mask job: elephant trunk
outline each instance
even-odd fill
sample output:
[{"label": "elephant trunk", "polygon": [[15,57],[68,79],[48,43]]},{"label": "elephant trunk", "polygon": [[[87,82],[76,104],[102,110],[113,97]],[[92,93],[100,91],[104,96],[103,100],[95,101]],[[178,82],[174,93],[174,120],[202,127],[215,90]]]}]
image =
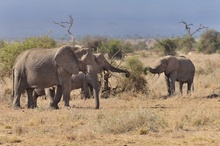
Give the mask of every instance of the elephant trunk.
[{"label": "elephant trunk", "polygon": [[89,65],[88,66],[88,70],[89,74],[88,74],[91,78],[92,79],[91,82],[93,89],[93,93],[95,101],[95,109],[99,109],[99,95],[100,87],[98,78],[97,71]]},{"label": "elephant trunk", "polygon": [[95,109],[99,109],[99,95],[100,87],[98,79],[97,74],[93,73],[92,75],[91,73],[92,78],[94,79],[92,83],[93,89],[93,93],[95,101]]},{"label": "elephant trunk", "polygon": [[109,69],[111,72],[124,73],[125,73],[125,76],[128,77],[130,76],[130,73],[126,70],[124,70],[111,66],[110,65]]},{"label": "elephant trunk", "polygon": [[149,71],[154,74],[159,74],[163,72],[164,72],[163,66],[159,65],[159,66],[154,67],[156,68],[147,67],[144,69],[144,73],[147,74],[147,71]]}]

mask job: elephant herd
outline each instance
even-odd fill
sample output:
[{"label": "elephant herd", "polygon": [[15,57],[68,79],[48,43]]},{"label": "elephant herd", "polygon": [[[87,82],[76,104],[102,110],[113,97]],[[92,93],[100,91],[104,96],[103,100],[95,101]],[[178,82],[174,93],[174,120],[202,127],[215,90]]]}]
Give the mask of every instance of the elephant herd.
[{"label": "elephant herd", "polygon": [[[65,45],[61,47],[53,49],[41,49],[37,48],[28,50],[23,52],[19,54],[15,61],[13,68],[13,109],[21,109],[20,100],[21,93],[26,90],[28,98],[28,102],[27,104],[28,108],[33,108],[37,107],[37,97],[45,94],[49,95],[50,101],[50,105],[52,108],[59,109],[58,104],[63,96],[64,105],[68,107],[70,99],[70,92],[75,89],[82,89],[86,97],[88,93],[88,86],[92,87],[94,99],[95,99],[95,109],[99,109],[100,105],[99,100],[99,94],[100,86],[98,78],[98,74],[104,70],[108,71],[121,73],[125,73],[126,77],[129,77],[130,75],[129,71],[120,69],[112,66],[105,58],[103,54],[100,53],[96,54],[92,53],[91,49],[87,48],[83,48],[75,47]],[[188,87],[187,92],[191,91],[191,86],[193,82],[195,72],[195,68],[192,62],[188,59],[182,56],[183,57],[166,56],[159,60],[158,64],[154,68],[148,67],[145,68],[145,72],[149,71],[154,74],[159,74],[164,72],[166,80],[168,92],[169,96],[175,93],[175,81],[178,81],[180,84],[180,91],[182,94],[182,89],[183,83],[187,83]],[[56,89],[55,91],[54,86]]]}]

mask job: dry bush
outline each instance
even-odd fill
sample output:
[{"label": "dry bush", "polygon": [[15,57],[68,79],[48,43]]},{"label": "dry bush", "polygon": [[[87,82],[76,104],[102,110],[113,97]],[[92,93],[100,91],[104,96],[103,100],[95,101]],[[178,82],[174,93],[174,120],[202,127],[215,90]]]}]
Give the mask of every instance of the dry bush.
[{"label": "dry bush", "polygon": [[148,94],[148,84],[145,78],[143,73],[144,67],[142,63],[138,58],[136,55],[125,60],[125,64],[126,68],[130,71],[130,77],[128,78],[124,78],[121,82],[121,86],[123,87],[124,91],[132,91],[134,95],[134,93]]},{"label": "dry bush", "polygon": [[218,118],[216,118],[220,116],[220,115],[212,112],[209,108],[208,110],[207,107],[199,106],[201,107],[192,107],[190,106],[185,108],[178,113],[178,118],[175,119],[175,130],[182,130],[187,131],[200,130],[208,127],[211,129],[215,129],[218,127],[213,127],[213,125],[218,124],[216,123],[220,124],[220,122]]}]

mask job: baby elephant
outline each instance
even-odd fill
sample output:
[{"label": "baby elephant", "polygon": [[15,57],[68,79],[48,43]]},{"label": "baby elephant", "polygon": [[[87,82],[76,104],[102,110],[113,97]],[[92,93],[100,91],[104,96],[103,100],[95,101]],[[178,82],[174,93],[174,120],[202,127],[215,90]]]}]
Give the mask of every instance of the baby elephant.
[{"label": "baby elephant", "polygon": [[181,93],[182,93],[182,89],[183,83],[187,83],[187,92],[188,94],[191,90],[191,87],[194,79],[195,69],[195,67],[191,60],[183,56],[178,57],[172,56],[165,56],[158,60],[158,62],[156,66],[152,68],[150,67],[146,67],[145,70],[145,74],[148,69],[151,73],[156,74],[164,73],[165,75],[166,84],[167,84],[168,95],[170,95],[174,94],[175,90],[175,81],[178,81],[180,86],[179,88]]},{"label": "baby elephant", "polygon": [[[88,86],[91,86],[92,84],[91,76],[89,74],[85,74],[82,72],[80,72],[80,73],[76,75],[72,75],[71,78],[71,90],[77,89],[81,89],[81,98],[88,98],[89,96],[89,91]],[[41,96],[45,95],[50,98],[50,102],[52,105],[55,95],[55,89],[56,91],[55,87],[53,87],[49,88],[41,89],[43,88],[37,88],[33,91],[33,95],[35,106],[36,108],[37,106],[37,99],[40,95]]]}]

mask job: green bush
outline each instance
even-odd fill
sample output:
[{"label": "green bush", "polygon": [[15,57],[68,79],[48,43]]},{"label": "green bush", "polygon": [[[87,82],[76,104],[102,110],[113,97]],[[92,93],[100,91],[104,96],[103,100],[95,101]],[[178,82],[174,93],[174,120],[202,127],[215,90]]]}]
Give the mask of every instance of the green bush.
[{"label": "green bush", "polygon": [[204,52],[202,53],[208,54],[215,53],[220,51],[220,33],[214,30],[206,30],[201,36],[201,38],[198,43],[197,51],[200,52]]},{"label": "green bush", "polygon": [[100,52],[103,53],[107,53],[109,59],[114,58],[121,59],[125,53],[129,53],[133,52],[132,45],[129,43],[125,43],[117,39],[110,39],[106,41],[101,44],[100,48]]},{"label": "green bush", "polygon": [[6,43],[2,40],[0,40],[0,49],[5,47]]},{"label": "green bush", "polygon": [[2,78],[5,76],[10,76],[11,74],[12,68],[15,60],[18,55],[22,52],[29,49],[34,48],[51,48],[55,47],[56,43],[53,39],[48,37],[49,36],[43,36],[41,37],[32,37],[28,38],[21,42],[13,42],[9,44],[6,44],[0,51],[0,77]]},{"label": "green bush", "polygon": [[157,40],[157,42],[154,46],[155,49],[159,49],[163,56],[166,55],[174,55],[176,54],[175,50],[176,52],[177,44],[175,43],[176,42],[170,39],[165,39],[162,41]]},{"label": "green bush", "polygon": [[188,53],[193,50],[197,43],[196,42],[194,38],[193,37],[185,36],[187,37],[177,38],[173,40],[177,45],[177,49],[185,53]]},{"label": "green bush", "polygon": [[133,93],[140,93],[147,94],[148,92],[148,85],[143,73],[144,67],[141,61],[135,56],[134,56],[125,60],[125,66],[130,72],[130,77],[128,78],[124,78],[124,81],[120,82],[122,83],[122,87],[126,90],[124,91],[133,91]]}]

